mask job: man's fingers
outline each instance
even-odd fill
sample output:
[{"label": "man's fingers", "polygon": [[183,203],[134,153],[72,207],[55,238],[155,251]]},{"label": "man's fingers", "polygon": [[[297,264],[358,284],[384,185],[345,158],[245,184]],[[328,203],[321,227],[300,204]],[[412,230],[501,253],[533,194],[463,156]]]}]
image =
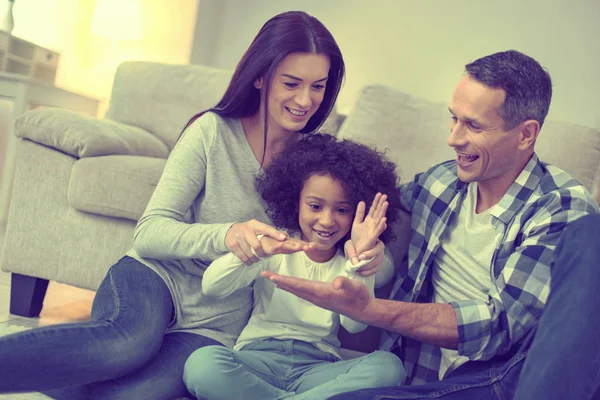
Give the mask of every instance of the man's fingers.
[{"label": "man's fingers", "polygon": [[267,279],[270,279],[270,277],[276,275],[274,272],[267,270],[262,272],[261,271],[261,276]]},{"label": "man's fingers", "polygon": [[353,285],[353,280],[346,277],[341,276],[337,276],[334,280],[332,284],[334,289],[338,290],[349,291],[353,291],[357,288]]}]

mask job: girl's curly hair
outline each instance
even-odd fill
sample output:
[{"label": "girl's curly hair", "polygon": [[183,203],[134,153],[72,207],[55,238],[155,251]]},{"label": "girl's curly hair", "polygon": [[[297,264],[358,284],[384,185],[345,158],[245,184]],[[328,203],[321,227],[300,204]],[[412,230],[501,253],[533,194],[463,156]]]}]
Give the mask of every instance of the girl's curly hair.
[{"label": "girl's curly hair", "polygon": [[[390,227],[396,219],[400,205],[400,194],[397,188],[399,179],[395,172],[396,165],[387,158],[385,154],[361,144],[348,140],[339,141],[333,136],[326,134],[309,134],[277,155],[266,169],[256,178],[256,188],[267,204],[267,212],[275,226],[294,232],[300,231],[299,220],[299,197],[305,181],[313,175],[329,175],[340,182],[346,190],[355,208],[361,200],[365,202],[367,213],[377,192],[387,194],[389,203],[386,215],[388,227],[379,237],[385,243],[396,239]],[[342,247],[350,235],[350,231],[346,238],[337,242]]]}]

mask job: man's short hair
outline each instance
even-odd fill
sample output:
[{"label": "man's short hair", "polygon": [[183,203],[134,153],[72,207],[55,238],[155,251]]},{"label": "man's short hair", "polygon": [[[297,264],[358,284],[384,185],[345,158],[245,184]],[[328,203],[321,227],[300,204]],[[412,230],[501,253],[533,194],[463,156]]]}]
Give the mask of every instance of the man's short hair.
[{"label": "man's short hair", "polygon": [[505,130],[513,128],[523,121],[531,119],[538,121],[541,127],[549,110],[552,94],[552,83],[549,73],[534,59],[520,52],[514,50],[502,51],[481,58],[465,66],[466,71],[470,77],[491,88],[502,88],[506,94],[505,101],[498,111],[505,123]]}]

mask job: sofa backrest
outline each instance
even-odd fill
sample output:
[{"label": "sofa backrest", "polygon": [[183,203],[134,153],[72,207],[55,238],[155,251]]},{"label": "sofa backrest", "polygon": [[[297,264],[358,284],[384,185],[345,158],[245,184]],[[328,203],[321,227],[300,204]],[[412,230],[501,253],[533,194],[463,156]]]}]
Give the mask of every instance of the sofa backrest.
[{"label": "sofa backrest", "polygon": [[106,117],[120,122],[140,127],[157,135],[171,150],[185,125],[193,115],[214,106],[220,100],[230,81],[233,72],[197,65],[176,65],[147,62],[134,61],[121,63],[116,72],[109,107]]},{"label": "sofa backrest", "polygon": [[[121,64],[116,71],[109,107],[106,117],[123,123],[140,127],[154,134],[171,149],[179,137],[182,130],[192,116],[216,105],[229,85],[233,71],[198,65],[187,65],[167,64],[139,61],[129,61]],[[343,118],[334,109],[318,131],[336,135]]]},{"label": "sofa backrest", "polygon": [[[402,182],[410,181],[415,175],[440,162],[455,157],[455,153],[447,144],[450,120],[447,104],[428,102],[383,85],[369,85],[362,90],[353,109],[346,118],[339,131],[338,137],[356,140],[376,147],[380,150],[388,149],[388,155],[398,166]],[[600,130],[573,124],[550,121],[546,121],[540,132],[535,148],[541,160],[558,166],[568,172],[591,192],[600,205]]]}]

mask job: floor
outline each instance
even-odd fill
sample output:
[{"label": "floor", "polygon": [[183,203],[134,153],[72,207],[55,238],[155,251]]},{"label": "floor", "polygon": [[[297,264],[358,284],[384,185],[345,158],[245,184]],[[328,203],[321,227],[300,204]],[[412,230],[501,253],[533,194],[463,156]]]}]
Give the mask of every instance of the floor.
[{"label": "floor", "polygon": [[[10,284],[10,274],[0,271],[0,330],[7,332],[17,331],[33,327],[67,322],[84,321],[89,319],[94,292],[54,282],[50,282],[45,298],[43,308],[38,318],[24,318],[9,313]],[[0,399],[28,400],[49,399],[41,394],[29,393],[18,394],[0,395]],[[2,259],[5,234],[5,225],[0,225],[0,260]]]}]

